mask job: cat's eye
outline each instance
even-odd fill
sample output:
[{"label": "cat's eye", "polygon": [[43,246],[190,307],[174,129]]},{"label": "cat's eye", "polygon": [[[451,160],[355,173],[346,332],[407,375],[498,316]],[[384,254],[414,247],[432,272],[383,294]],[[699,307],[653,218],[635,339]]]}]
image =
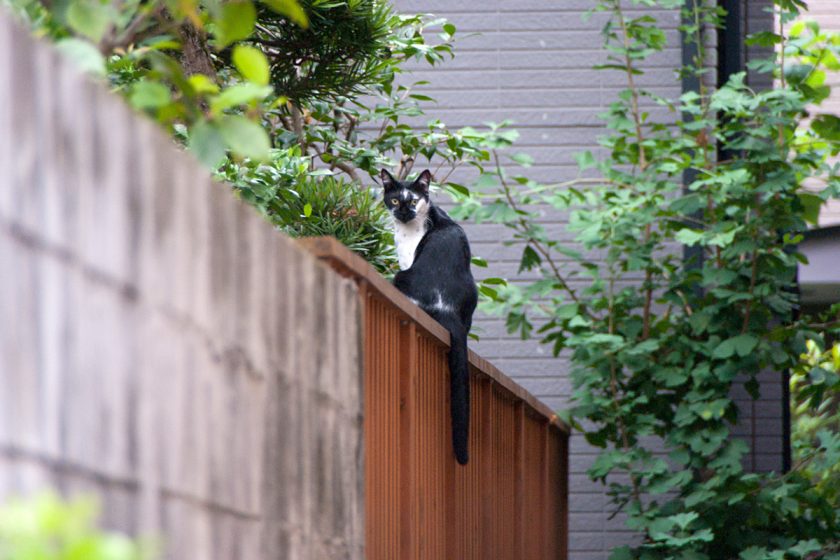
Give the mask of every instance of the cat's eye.
[{"label": "cat's eye", "polygon": [[412,199],[410,203],[411,206],[414,207],[416,206],[418,201],[416,199]]},{"label": "cat's eye", "polygon": [[396,206],[397,205],[399,204],[399,200],[396,198],[391,198],[390,200],[391,204]]}]

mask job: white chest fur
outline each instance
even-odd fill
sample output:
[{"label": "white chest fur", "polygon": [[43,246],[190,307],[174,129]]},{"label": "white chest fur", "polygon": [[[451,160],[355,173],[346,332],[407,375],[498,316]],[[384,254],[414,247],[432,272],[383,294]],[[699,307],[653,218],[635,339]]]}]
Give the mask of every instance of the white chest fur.
[{"label": "white chest fur", "polygon": [[394,234],[395,242],[399,264],[401,270],[406,270],[410,268],[414,260],[416,250],[426,231],[425,224],[425,216],[419,216],[407,224],[394,219]]}]

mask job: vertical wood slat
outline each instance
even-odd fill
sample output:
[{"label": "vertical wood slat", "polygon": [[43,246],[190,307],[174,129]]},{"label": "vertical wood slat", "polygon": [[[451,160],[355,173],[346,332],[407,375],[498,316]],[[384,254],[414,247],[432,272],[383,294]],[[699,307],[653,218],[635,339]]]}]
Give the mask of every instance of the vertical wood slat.
[{"label": "vertical wood slat", "polygon": [[367,313],[365,345],[365,435],[367,515],[367,558],[371,560],[452,558],[458,560],[513,559],[567,558],[567,488],[568,435],[539,402],[484,361],[471,359],[470,464],[458,466],[452,452],[449,402],[448,337],[438,334],[420,312],[365,264],[331,240],[311,240],[308,248],[347,276],[370,282],[365,302]]},{"label": "vertical wood slat", "polygon": [[399,511],[400,529],[400,558],[417,558],[417,534],[413,522],[417,516],[417,490],[416,471],[418,459],[415,439],[417,418],[417,394],[418,356],[416,326],[410,321],[401,320],[399,335],[399,385],[400,389],[399,412],[400,423],[399,452],[400,500],[402,506]]},{"label": "vertical wood slat", "polygon": [[514,484],[515,488],[514,515],[514,525],[515,529],[514,542],[514,552],[518,558],[525,558],[525,511],[525,463],[525,411],[523,402],[518,402],[515,408],[515,426],[514,430],[515,446],[515,475]]}]

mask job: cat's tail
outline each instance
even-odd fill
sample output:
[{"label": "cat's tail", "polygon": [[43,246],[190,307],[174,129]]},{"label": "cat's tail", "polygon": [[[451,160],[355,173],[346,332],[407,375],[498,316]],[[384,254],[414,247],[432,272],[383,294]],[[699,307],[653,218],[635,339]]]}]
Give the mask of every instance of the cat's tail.
[{"label": "cat's tail", "polygon": [[468,443],[470,408],[469,368],[467,344],[467,332],[458,319],[454,317],[438,318],[442,324],[450,333],[450,348],[449,357],[450,379],[450,397],[453,451],[459,464],[464,465],[468,463]]}]

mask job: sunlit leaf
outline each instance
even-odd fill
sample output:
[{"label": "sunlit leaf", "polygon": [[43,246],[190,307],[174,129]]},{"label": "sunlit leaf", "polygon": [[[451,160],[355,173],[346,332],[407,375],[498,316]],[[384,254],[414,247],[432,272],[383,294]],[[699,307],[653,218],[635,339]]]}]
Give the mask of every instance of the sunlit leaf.
[{"label": "sunlit leaf", "polygon": [[254,101],[263,99],[272,93],[273,89],[269,86],[260,86],[250,82],[248,83],[238,84],[225,89],[217,96],[211,99],[211,110],[215,116],[220,114],[225,110],[233,107],[237,107]]},{"label": "sunlit leaf", "polygon": [[219,86],[208,77],[202,74],[194,74],[188,77],[189,84],[191,85],[195,93],[200,94],[211,93],[211,94],[219,92]]},{"label": "sunlit leaf", "polygon": [[271,144],[268,135],[263,127],[241,115],[229,115],[219,122],[219,131],[227,144],[237,155],[257,160],[265,160],[268,156]]},{"label": "sunlit leaf", "polygon": [[232,58],[235,65],[244,78],[260,86],[265,86],[269,84],[270,73],[269,64],[267,59],[263,52],[256,48],[244,45],[237,45],[234,49]]},{"label": "sunlit leaf", "polygon": [[309,27],[309,20],[305,11],[297,0],[262,0],[266,5],[279,14],[287,17],[296,24],[305,29]]},{"label": "sunlit leaf", "polygon": [[225,2],[219,11],[220,15],[214,21],[216,30],[215,35],[217,42],[217,48],[221,49],[236,41],[244,39],[250,36],[254,29],[256,21],[256,10],[252,2],[248,1]]}]

